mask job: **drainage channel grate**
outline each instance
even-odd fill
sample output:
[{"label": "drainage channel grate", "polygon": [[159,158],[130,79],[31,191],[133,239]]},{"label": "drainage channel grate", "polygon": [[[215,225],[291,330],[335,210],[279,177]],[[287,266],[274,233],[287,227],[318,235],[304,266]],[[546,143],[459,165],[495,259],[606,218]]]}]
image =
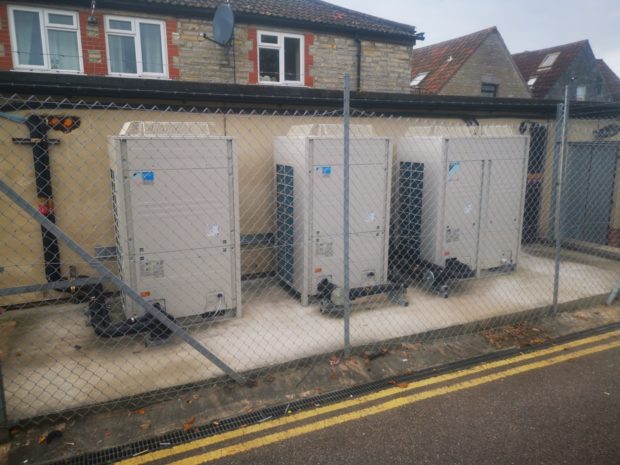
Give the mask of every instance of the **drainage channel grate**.
[{"label": "drainage channel grate", "polygon": [[531,352],[551,346],[597,334],[601,334],[620,328],[620,323],[614,323],[597,328],[587,330],[556,338],[543,344],[522,348],[514,348],[486,354],[436,367],[432,367],[413,373],[376,381],[362,385],[294,401],[236,417],[218,421],[217,425],[212,424],[194,427],[192,431],[186,432],[181,430],[168,433],[157,437],[78,456],[46,463],[48,465],[101,465],[169,448],[199,439],[217,435],[243,427],[286,416],[288,411],[295,413],[338,402],[349,398],[353,398],[392,387],[391,382],[412,382],[446,373],[457,371],[478,364],[506,358],[518,354]]}]

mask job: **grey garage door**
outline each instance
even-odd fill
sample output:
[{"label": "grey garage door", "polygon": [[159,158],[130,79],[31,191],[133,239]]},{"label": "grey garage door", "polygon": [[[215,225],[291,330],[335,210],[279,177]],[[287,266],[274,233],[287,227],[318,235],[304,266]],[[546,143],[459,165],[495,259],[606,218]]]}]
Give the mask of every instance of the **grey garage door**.
[{"label": "grey garage door", "polygon": [[577,143],[569,145],[564,176],[564,185],[562,193],[562,237],[601,244],[607,244],[608,230],[612,208],[614,185],[618,154],[618,145],[611,143]]}]

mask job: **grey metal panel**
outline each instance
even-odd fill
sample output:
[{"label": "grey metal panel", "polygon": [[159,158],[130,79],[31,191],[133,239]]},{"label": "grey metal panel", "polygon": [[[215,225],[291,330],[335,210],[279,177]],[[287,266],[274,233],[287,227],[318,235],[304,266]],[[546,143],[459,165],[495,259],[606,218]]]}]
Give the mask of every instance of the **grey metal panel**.
[{"label": "grey metal panel", "polygon": [[[164,303],[167,311],[175,317],[186,317],[210,312],[235,309],[236,316],[241,315],[240,286],[238,197],[237,167],[231,138],[208,136],[169,137],[159,134],[154,137],[113,137],[112,169],[114,176],[115,215],[123,279],[133,288],[153,301]],[[127,316],[138,316],[143,310],[132,302],[126,301],[125,312]]]},{"label": "grey metal panel", "polygon": [[[307,305],[309,297],[316,293],[316,284],[325,277],[337,285],[343,285],[344,266],[343,213],[344,176],[343,163],[344,144],[342,137],[312,136],[294,136],[274,138],[274,160],[276,165],[293,167],[294,177],[293,235],[294,239],[294,275],[292,286],[301,296],[302,304]],[[387,265],[390,195],[391,143],[389,138],[375,137],[351,137],[350,142],[350,284],[352,288],[378,283],[383,285],[387,280]]]},{"label": "grey metal panel", "polygon": [[589,170],[591,159],[591,147],[586,145],[569,146],[567,157],[562,190],[561,211],[561,234],[563,238],[570,238],[581,240],[581,232],[587,204],[587,193],[589,181]]},{"label": "grey metal panel", "polygon": [[519,253],[525,183],[528,136],[489,137],[485,136],[447,137],[412,136],[399,139],[397,146],[397,160],[424,163],[424,182],[422,206],[421,255],[423,259],[440,266],[444,266],[446,258],[454,257],[479,271],[499,266],[510,260],[515,261]]},{"label": "grey metal panel", "polygon": [[601,244],[606,244],[608,240],[608,231],[613,199],[614,182],[616,175],[618,152],[618,145],[593,143],[591,144],[573,144],[569,145],[562,195],[562,237],[574,239]]},{"label": "grey metal panel", "polygon": [[601,244],[607,244],[613,198],[614,184],[616,175],[617,155],[618,151],[617,147],[609,146],[600,146],[593,148],[590,169],[590,187],[588,192],[587,205],[583,225],[582,234],[583,240]]}]

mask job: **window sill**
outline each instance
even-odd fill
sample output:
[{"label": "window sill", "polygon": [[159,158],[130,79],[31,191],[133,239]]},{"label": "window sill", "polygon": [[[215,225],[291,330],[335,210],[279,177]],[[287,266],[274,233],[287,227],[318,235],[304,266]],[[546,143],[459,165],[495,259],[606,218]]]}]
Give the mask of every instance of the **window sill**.
[{"label": "window sill", "polygon": [[303,82],[278,82],[262,81],[258,81],[258,85],[270,86],[289,87],[308,87],[303,84]]},{"label": "window sill", "polygon": [[83,75],[84,75],[84,71],[62,70],[56,70],[41,68],[14,67],[11,71],[16,72],[36,73],[57,74]]},{"label": "window sill", "polygon": [[148,75],[129,74],[123,73],[109,73],[105,76],[112,77],[122,78],[141,79],[166,80],[170,80],[169,76],[165,75],[160,76]]}]

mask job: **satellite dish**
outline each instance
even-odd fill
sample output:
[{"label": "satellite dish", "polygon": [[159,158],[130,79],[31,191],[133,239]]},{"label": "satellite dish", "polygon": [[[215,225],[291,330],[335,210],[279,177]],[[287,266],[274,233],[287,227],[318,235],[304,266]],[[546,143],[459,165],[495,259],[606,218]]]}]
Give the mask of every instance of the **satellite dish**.
[{"label": "satellite dish", "polygon": [[229,43],[233,36],[234,22],[234,17],[232,9],[228,3],[220,4],[215,12],[213,20],[213,38],[212,40],[220,45],[225,45]]}]

